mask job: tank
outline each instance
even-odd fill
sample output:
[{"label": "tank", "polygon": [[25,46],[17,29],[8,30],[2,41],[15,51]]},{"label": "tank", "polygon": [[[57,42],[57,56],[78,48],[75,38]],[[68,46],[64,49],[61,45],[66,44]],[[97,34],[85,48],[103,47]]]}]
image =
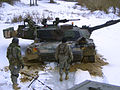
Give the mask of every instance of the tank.
[{"label": "tank", "polygon": [[67,24],[59,25],[59,23],[65,23],[71,21],[76,21],[81,19],[72,19],[66,20],[68,19],[59,20],[59,18],[55,18],[57,19],[54,22],[53,20],[53,24],[47,24],[47,19],[43,19],[42,24],[43,24],[42,26],[36,25],[36,24],[33,20],[29,19],[25,19],[24,21],[24,25],[19,25],[17,31],[15,31],[13,27],[8,28],[3,30],[4,37],[7,38],[16,37],[25,39],[29,39],[34,40],[34,41],[35,42],[28,46],[25,52],[25,57],[24,55],[25,60],[35,60],[53,62],[51,61],[56,61],[54,56],[55,54],[56,47],[60,44],[63,37],[66,38],[67,38],[67,42],[70,47],[71,47],[73,54],[74,58],[73,62],[95,62],[95,58],[96,52],[95,45],[92,38],[91,40],[90,37],[93,31],[98,29],[112,25],[117,23],[120,22],[120,19],[116,20],[111,20],[101,25],[98,25],[93,27],[85,26],[85,25],[81,27],[75,26],[74,27],[73,23],[71,24]]}]

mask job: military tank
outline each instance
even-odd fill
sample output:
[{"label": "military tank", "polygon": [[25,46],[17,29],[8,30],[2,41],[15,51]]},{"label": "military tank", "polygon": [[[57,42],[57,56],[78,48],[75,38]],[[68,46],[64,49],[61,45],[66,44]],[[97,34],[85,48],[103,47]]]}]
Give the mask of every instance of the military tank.
[{"label": "military tank", "polygon": [[59,23],[66,23],[66,22],[79,20],[81,19],[72,19],[66,20],[68,19],[59,20],[59,18],[55,18],[57,19],[54,21],[53,20],[53,24],[47,24],[47,19],[43,19],[42,24],[44,25],[42,26],[36,25],[35,22],[29,19],[25,19],[24,21],[24,25],[19,25],[17,31],[15,31],[13,27],[8,28],[3,30],[4,37],[7,38],[16,37],[26,39],[31,39],[35,41],[35,42],[28,46],[25,53],[25,60],[35,60],[53,62],[51,61],[56,61],[54,56],[56,48],[60,42],[61,42],[62,38],[67,38],[67,42],[70,47],[71,47],[73,54],[74,58],[73,62],[95,62],[95,56],[96,54],[95,45],[92,38],[91,40],[90,37],[93,31],[98,29],[112,25],[117,23],[120,22],[120,19],[116,20],[111,20],[101,25],[98,25],[93,27],[85,26],[85,25],[81,27],[75,26],[74,27],[73,23],[71,24],[67,24],[59,25]]}]

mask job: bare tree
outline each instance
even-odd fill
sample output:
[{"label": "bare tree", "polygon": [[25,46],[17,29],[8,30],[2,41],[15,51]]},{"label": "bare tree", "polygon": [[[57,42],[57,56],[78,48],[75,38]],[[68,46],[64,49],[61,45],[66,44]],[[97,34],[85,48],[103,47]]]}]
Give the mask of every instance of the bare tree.
[{"label": "bare tree", "polygon": [[50,0],[50,3],[55,3],[54,0]]},{"label": "bare tree", "polygon": [[30,0],[30,6],[35,5],[37,6],[37,0]]},{"label": "bare tree", "polygon": [[35,0],[35,4],[37,7],[38,3],[37,5],[37,0]]},{"label": "bare tree", "polygon": [[31,0],[30,1],[30,6],[32,6],[32,4]]}]

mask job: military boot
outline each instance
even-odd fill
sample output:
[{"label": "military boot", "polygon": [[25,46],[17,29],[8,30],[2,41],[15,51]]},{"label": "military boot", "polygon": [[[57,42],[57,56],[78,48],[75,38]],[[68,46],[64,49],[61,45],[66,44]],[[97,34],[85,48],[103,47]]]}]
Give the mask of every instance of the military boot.
[{"label": "military boot", "polygon": [[62,75],[60,75],[60,79],[58,80],[63,81]]},{"label": "military boot", "polygon": [[19,90],[21,88],[17,86],[19,85],[18,84],[14,84],[13,87],[14,90]]},{"label": "military boot", "polygon": [[68,74],[66,74],[65,80],[68,80],[69,78]]}]

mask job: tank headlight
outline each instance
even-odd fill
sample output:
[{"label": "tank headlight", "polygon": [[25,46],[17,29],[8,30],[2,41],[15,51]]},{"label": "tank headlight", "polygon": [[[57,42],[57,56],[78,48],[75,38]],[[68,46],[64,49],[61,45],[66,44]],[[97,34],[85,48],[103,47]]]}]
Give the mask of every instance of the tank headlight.
[{"label": "tank headlight", "polygon": [[33,52],[37,52],[37,48],[33,48]]}]

